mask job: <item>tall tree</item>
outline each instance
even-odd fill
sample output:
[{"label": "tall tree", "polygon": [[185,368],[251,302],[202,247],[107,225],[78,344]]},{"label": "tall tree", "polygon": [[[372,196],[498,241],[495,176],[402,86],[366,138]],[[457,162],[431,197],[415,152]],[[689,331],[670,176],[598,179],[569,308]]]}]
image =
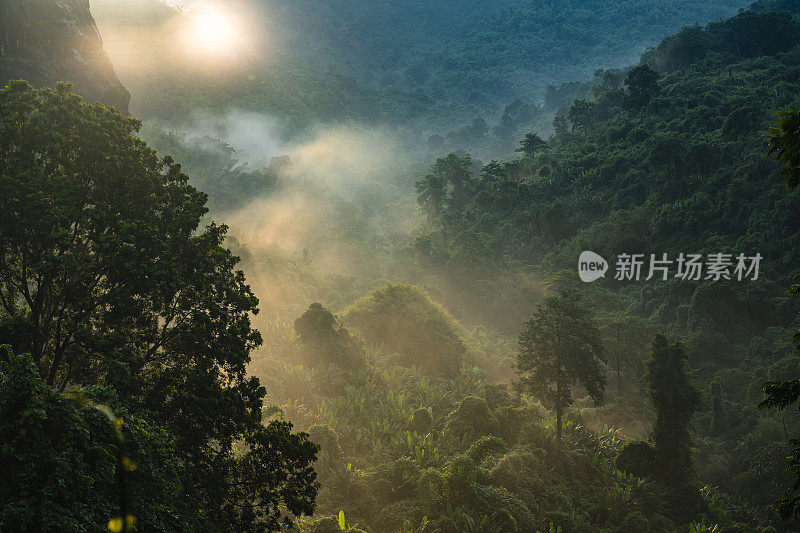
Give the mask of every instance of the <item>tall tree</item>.
[{"label": "tall tree", "polygon": [[524,138],[520,143],[522,146],[514,151],[521,152],[527,157],[532,158],[538,153],[544,150],[547,146],[547,142],[536,133],[527,133]]},{"label": "tall tree", "polygon": [[688,356],[681,343],[670,343],[664,335],[656,335],[651,345],[651,356],[646,365],[646,372],[644,377],[655,413],[654,423],[650,437],[655,453],[656,467],[664,479],[682,480],[691,478],[693,473],[691,458],[692,441],[690,427],[692,416],[699,406],[699,394],[690,382],[685,367]]},{"label": "tall tree", "polygon": [[692,438],[690,429],[692,416],[699,406],[700,400],[699,394],[689,380],[685,366],[688,356],[683,346],[677,342],[671,344],[665,336],[657,334],[650,345],[650,357],[646,364],[646,372],[644,378],[654,411],[653,427],[648,442],[640,441],[629,443],[621,451],[617,459],[618,467],[640,477],[651,477],[670,489],[669,500],[672,516],[681,523],[693,520],[703,509],[705,504],[699,492],[692,463]]},{"label": "tall tree", "polygon": [[605,386],[605,379],[601,366],[604,357],[601,334],[593,322],[588,310],[583,307],[577,294],[563,291],[556,296],[547,297],[525,326],[519,340],[519,351],[516,367],[520,374],[519,387],[535,395],[555,409],[557,437],[561,441],[563,412],[565,408],[573,403],[572,386],[580,382],[597,405],[601,403]]},{"label": "tall tree", "polygon": [[431,172],[415,184],[418,197],[418,203],[428,209],[429,221],[440,220],[446,209],[460,212],[464,210],[469,201],[468,196],[469,187],[473,179],[471,168],[473,163],[469,155],[460,156],[455,153],[451,153],[445,157],[437,159]]},{"label": "tall tree", "polygon": [[593,102],[582,99],[579,99],[572,102],[569,109],[568,116],[569,121],[572,125],[573,131],[584,133],[588,132],[595,120],[595,111]]},{"label": "tall tree", "polygon": [[471,156],[467,155],[460,156],[454,153],[452,153],[445,157],[438,159],[434,165],[434,173],[444,178],[450,191],[450,197],[449,206],[460,212],[465,208],[468,202],[468,187],[473,177],[471,169],[472,165],[472,161]]},{"label": "tall tree", "polygon": [[416,182],[415,187],[417,194],[418,203],[427,210],[429,222],[437,221],[441,217],[447,192],[447,183],[445,177],[437,173],[433,172],[428,174],[422,179]]},{"label": "tall tree", "polygon": [[[794,190],[800,183],[800,111],[794,106],[780,112],[780,120],[770,129],[768,155],[774,155],[782,163],[781,176],[786,183],[788,192]],[[775,503],[775,507],[784,519],[800,517],[800,438],[789,439],[789,444],[792,450],[788,458],[789,468],[793,475],[792,485],[782,497]],[[759,409],[774,408],[781,410],[798,403],[800,399],[800,378],[782,382],[770,381],[763,384],[763,391],[767,398],[758,406]],[[796,296],[800,295],[800,275],[796,275],[789,293]],[[795,347],[800,352],[800,331],[794,335]]]},{"label": "tall tree", "polygon": [[774,155],[782,165],[781,176],[785,181],[789,192],[797,187],[800,182],[800,110],[796,107],[792,106],[779,112],[780,120],[771,127],[768,137],[769,141],[768,155]]},{"label": "tall tree", "polygon": [[638,109],[648,104],[659,92],[659,88],[658,81],[659,75],[647,65],[642,64],[635,67],[628,73],[624,82],[627,92],[624,102],[627,107]]},{"label": "tall tree", "polygon": [[213,224],[199,230],[207,196],[190,186],[179,165],[169,157],[161,159],[136,135],[141,122],[99,105],[87,105],[64,83],[53,89],[36,90],[23,81],[0,90],[0,344],[11,344],[16,353],[30,353],[45,383],[55,389],[99,385],[112,388],[123,405],[169,429],[182,470],[181,484],[192,494],[210,522],[220,529],[277,528],[286,513],[311,513],[316,492],[312,464],[317,448],[302,434],[292,436],[286,423],[261,426],[261,411],[265,390],[245,372],[252,350],[262,342],[259,333],[251,328],[250,315],[257,313],[257,300],[235,266],[238,260],[223,245],[226,227]]}]

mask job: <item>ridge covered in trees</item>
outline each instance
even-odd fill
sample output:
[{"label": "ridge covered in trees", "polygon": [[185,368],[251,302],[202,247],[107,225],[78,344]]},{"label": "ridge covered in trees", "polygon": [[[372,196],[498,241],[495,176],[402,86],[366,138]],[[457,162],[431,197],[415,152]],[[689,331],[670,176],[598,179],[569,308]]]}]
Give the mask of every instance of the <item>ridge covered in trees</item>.
[{"label": "ridge covered in trees", "polygon": [[[596,72],[591,82],[547,88],[543,105],[511,102],[491,135],[485,119],[456,134],[501,143],[508,159],[480,161],[477,154],[446,152],[404,190],[420,207],[408,232],[371,231],[383,205],[368,210],[328,185],[292,181],[288,156],[251,170],[236,160],[235,149],[209,137],[193,144],[164,131],[145,131],[168,156],[157,153],[142,139],[142,123],[100,105],[87,105],[65,85],[40,90],[18,81],[0,91],[0,471],[9,474],[0,488],[0,530],[391,532],[415,533],[605,531],[796,531],[798,527],[798,402],[797,283],[789,291],[800,257],[798,229],[800,38],[796,1],[761,1],[730,19],[685,28],[645,53],[635,66]],[[208,217],[242,208],[257,195],[277,199],[288,190],[325,207],[326,226],[317,240],[348,242],[352,271],[333,268],[317,247],[293,252],[253,244]],[[607,277],[587,285],[575,280],[575,259],[585,249],[609,258],[622,253],[761,253],[764,267],[758,280],[626,282]],[[502,46],[509,27],[526,44],[553,7],[503,3],[489,8],[471,3],[452,33],[467,32],[457,53],[440,67],[472,87],[501,67],[475,56],[487,42]],[[222,86],[185,95],[187,109],[201,102],[281,105],[292,84],[249,94],[250,79],[231,94]],[[366,25],[396,2],[338,11],[336,21]],[[345,107],[310,99],[286,110],[301,122],[323,107],[339,118]],[[545,43],[512,49],[513,68],[528,69],[532,51],[557,52]],[[188,83],[173,86],[148,112],[167,115]],[[402,75],[405,48],[384,49],[389,75]],[[396,103],[394,84],[365,80],[366,92]],[[543,118],[545,108],[554,115],[552,133],[519,130]],[[376,273],[352,265],[369,257],[390,264]],[[347,98],[359,99],[353,79],[334,77]],[[367,43],[385,43],[393,27],[375,26]],[[611,24],[634,9],[622,3],[600,21]],[[443,79],[413,71],[432,93]],[[434,6],[446,22],[456,4],[443,2]],[[455,137],[428,140],[432,153]],[[153,17],[171,17],[175,12],[158,4]],[[406,115],[401,105],[381,118]],[[258,290],[270,314],[259,314]],[[348,26],[327,38],[348,38]],[[413,1],[410,14],[431,6]],[[339,4],[320,3],[321,15]]]}]

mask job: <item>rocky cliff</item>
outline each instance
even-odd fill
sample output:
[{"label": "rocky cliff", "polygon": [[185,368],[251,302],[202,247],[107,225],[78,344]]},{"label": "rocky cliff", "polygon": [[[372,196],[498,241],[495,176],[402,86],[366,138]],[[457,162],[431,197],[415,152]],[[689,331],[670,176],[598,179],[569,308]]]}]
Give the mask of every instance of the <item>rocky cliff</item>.
[{"label": "rocky cliff", "polygon": [[120,82],[104,50],[101,38],[87,0],[0,0],[0,86],[4,86],[10,79],[25,79],[38,86],[51,85],[58,81],[68,81],[73,83],[77,92],[90,101],[97,101],[114,106],[127,114],[130,95]]}]

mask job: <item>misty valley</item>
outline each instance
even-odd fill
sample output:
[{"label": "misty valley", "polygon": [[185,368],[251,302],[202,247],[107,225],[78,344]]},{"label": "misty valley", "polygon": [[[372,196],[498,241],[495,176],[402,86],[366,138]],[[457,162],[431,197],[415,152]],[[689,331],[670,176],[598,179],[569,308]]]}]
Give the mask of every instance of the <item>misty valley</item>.
[{"label": "misty valley", "polygon": [[578,533],[583,532],[784,533],[800,530],[800,0],[564,0],[384,0],[0,0],[0,532]]}]

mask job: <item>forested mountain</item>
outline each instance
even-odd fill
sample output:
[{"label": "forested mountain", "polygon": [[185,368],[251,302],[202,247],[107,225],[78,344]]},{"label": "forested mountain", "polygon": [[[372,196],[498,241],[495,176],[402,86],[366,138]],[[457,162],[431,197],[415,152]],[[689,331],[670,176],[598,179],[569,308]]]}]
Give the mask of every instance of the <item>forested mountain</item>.
[{"label": "forested mountain", "polygon": [[230,2],[229,10],[243,12],[266,38],[256,45],[259,53],[225,59],[227,63],[241,63],[248,75],[222,78],[173,59],[181,14],[168,9],[158,0],[134,0],[119,8],[117,1],[97,0],[93,8],[106,37],[113,39],[112,49],[136,47],[137,53],[147,55],[152,68],[142,73],[141,61],[135,61],[136,71],[126,75],[127,56],[118,55],[117,68],[135,93],[149,96],[133,103],[135,112],[145,118],[156,116],[176,119],[198,106],[216,108],[232,104],[250,110],[274,113],[297,128],[319,121],[354,120],[390,125],[421,124],[440,132],[482,116],[492,122],[514,97],[539,101],[545,85],[588,78],[597,68],[623,66],[632,62],[644,49],[684,25],[713,20],[733,14],[747,3],[739,0],[667,2],[660,0],[624,3],[602,2],[537,3],[514,0],[483,2],[473,0],[364,2],[308,1]]},{"label": "forested mountain", "polygon": [[319,2],[274,2],[275,6],[289,12],[301,35],[322,35],[331,49],[339,51],[339,59],[352,68],[357,76],[379,86],[394,85],[410,90],[419,90],[438,99],[455,100],[489,98],[501,104],[519,97],[538,100],[545,84],[587,79],[596,69],[625,66],[635,61],[643,50],[684,25],[715,20],[733,15],[748,3],[734,1],[694,2],[690,1],[604,2],[600,1],[536,2],[513,0],[486,2],[458,0],[403,2],[399,1],[342,3],[336,0]]},{"label": "forested mountain", "polygon": [[[795,0],[761,0],[745,11],[739,2],[548,2],[271,0],[184,4],[185,11],[156,0],[95,0],[92,5],[114,66],[132,93],[132,117],[77,97],[69,84],[40,89],[18,80],[0,90],[0,467],[0,531],[278,531],[310,533],[790,532],[799,530],[800,372],[797,266],[800,262],[800,4]],[[647,276],[650,257],[682,255],[729,257],[727,276]],[[637,253],[646,258],[638,279],[616,279],[614,266],[592,283],[581,282],[575,266],[584,250],[611,259]],[[734,271],[738,254],[760,258],[759,273]]]},{"label": "forested mountain", "polygon": [[[755,415],[763,381],[795,377],[799,358],[788,343],[796,323],[796,302],[784,296],[798,267],[798,196],[780,187],[779,168],[765,156],[764,133],[777,118],[772,111],[796,102],[800,91],[800,25],[789,13],[745,13],[727,21],[682,30],[645,55],[641,64],[625,74],[608,71],[592,89],[594,98],[575,101],[556,118],[556,133],[548,142],[525,139],[522,158],[505,163],[492,162],[480,169],[467,157],[449,156],[418,184],[421,203],[429,210],[430,230],[416,238],[417,250],[430,261],[444,263],[468,277],[500,263],[540,265],[552,272],[572,268],[582,250],[592,250],[607,258],[625,254],[670,254],[761,253],[764,271],[760,280],[688,283],[675,278],[657,284],[616,281],[611,273],[593,286],[596,307],[642,317],[651,326],[685,337],[698,378],[708,384],[709,410],[699,418],[695,431],[700,437],[699,477],[759,505],[767,502],[751,487],[772,477],[782,451],[767,446],[769,432]],[[431,192],[439,184],[447,184],[461,171],[460,188],[447,185],[442,197]],[[724,417],[724,427],[713,421]]]}]

